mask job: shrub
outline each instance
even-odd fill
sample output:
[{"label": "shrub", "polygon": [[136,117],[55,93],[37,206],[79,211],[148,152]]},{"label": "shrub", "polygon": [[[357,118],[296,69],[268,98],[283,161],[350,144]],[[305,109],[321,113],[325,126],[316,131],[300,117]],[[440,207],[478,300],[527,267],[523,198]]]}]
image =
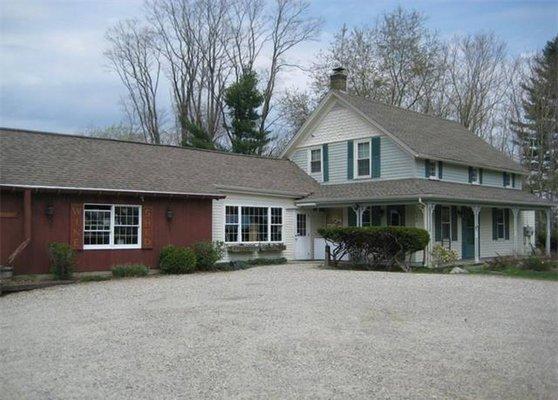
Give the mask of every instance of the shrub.
[{"label": "shrub", "polygon": [[167,274],[181,274],[194,272],[196,268],[196,256],[193,251],[189,248],[168,245],[162,249],[160,256],[160,260],[159,264],[161,272]]},{"label": "shrub", "polygon": [[51,268],[51,272],[56,279],[70,279],[75,268],[75,251],[71,248],[69,244],[63,243],[50,243],[48,246],[48,250]]},{"label": "shrub", "polygon": [[79,278],[79,281],[82,282],[95,282],[111,280],[113,278],[109,275],[87,275]]},{"label": "shrub", "polygon": [[123,264],[121,265],[116,265],[112,267],[112,275],[119,278],[126,277],[136,277],[147,276],[149,272],[149,268],[142,264]]},{"label": "shrub", "polygon": [[283,257],[279,257],[281,258],[258,258],[247,260],[246,262],[251,265],[274,265],[283,264],[287,263],[287,259]]},{"label": "shrub", "polygon": [[558,267],[558,262],[547,257],[530,256],[523,260],[521,264],[521,269],[527,270],[538,271],[548,271],[554,269]]},{"label": "shrub", "polygon": [[458,253],[454,250],[446,249],[443,245],[438,244],[433,248],[432,252],[433,260],[436,266],[438,266],[441,264],[445,264],[452,263],[458,260]]},{"label": "shrub", "polygon": [[510,268],[514,268],[519,265],[520,261],[517,257],[513,256],[506,256],[498,255],[485,263],[485,269],[493,271],[501,271]]},{"label": "shrub", "polygon": [[192,248],[195,254],[196,258],[196,265],[198,269],[203,270],[210,270],[215,269],[216,262],[220,260],[223,256],[224,250],[224,242],[200,242],[195,244],[194,244]]},{"label": "shrub", "polygon": [[390,268],[396,265],[406,271],[410,271],[410,256],[414,253],[424,249],[430,240],[428,232],[423,229],[411,227],[331,227],[318,229],[319,234],[332,245],[333,265],[337,266],[338,262],[344,255],[349,254],[354,262],[369,266],[384,266]]}]

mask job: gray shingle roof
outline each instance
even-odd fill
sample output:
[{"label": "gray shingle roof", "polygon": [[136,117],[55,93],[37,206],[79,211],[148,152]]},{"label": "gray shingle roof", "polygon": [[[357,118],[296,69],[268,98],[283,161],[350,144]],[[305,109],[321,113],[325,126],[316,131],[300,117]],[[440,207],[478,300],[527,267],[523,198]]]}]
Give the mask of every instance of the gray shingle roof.
[{"label": "gray shingle roof", "polygon": [[404,199],[415,200],[420,197],[425,200],[429,199],[444,200],[459,200],[485,203],[539,205],[544,206],[553,204],[525,191],[512,189],[438,181],[418,178],[360,182],[342,184],[322,185],[318,190],[298,203],[315,203],[322,204],[331,203],[392,200],[400,200]]},{"label": "gray shingle roof", "polygon": [[319,185],[289,160],[239,155],[230,153],[189,149],[178,147],[153,145],[66,135],[16,130],[0,128],[0,185],[25,185],[72,188],[104,189],[131,192],[141,192],[195,194],[218,194],[226,187],[240,187],[250,190],[290,194],[297,198],[314,190]]},{"label": "gray shingle roof", "polygon": [[371,119],[375,121],[390,133],[406,145],[420,157],[441,160],[453,161],[467,165],[511,171],[521,173],[525,172],[519,164],[501,152],[497,150],[457,122],[442,119],[416,112],[388,105],[341,92],[335,91],[336,95],[350,104]]}]

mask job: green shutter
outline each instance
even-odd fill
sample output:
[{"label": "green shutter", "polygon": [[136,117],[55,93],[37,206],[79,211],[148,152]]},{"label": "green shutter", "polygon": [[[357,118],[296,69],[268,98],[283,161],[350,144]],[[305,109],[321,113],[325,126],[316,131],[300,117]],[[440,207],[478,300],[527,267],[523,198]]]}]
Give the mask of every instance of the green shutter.
[{"label": "green shutter", "polygon": [[371,178],[379,178],[381,174],[381,139],[379,136],[371,138],[372,156],[372,169]]},{"label": "green shutter", "polygon": [[348,226],[355,227],[357,226],[357,217],[356,213],[352,207],[348,207]]},{"label": "green shutter", "polygon": [[406,207],[403,205],[399,206],[398,207],[398,211],[400,215],[400,219],[401,225],[399,226],[405,226],[405,215]]},{"label": "green shutter", "polygon": [[483,169],[481,168],[479,168],[479,183],[482,184],[483,182]]},{"label": "green shutter", "polygon": [[504,229],[505,239],[508,240],[510,239],[510,222],[509,224],[510,216],[510,210],[511,209],[507,208],[505,209],[504,210]]},{"label": "green shutter", "polygon": [[426,159],[424,160],[425,172],[425,177],[428,178],[429,178],[429,166],[430,160]]},{"label": "green shutter", "polygon": [[438,178],[441,180],[443,177],[443,163],[442,161],[438,161]]},{"label": "green shutter", "polygon": [[435,213],[435,241],[441,241],[441,213],[442,209],[440,205],[436,205],[434,215]]},{"label": "green shutter", "polygon": [[468,170],[469,174],[469,180],[468,178],[469,183],[472,183],[473,181],[473,167],[469,166]]},{"label": "green shutter", "polygon": [[323,144],[322,148],[323,160],[323,181],[326,182],[329,180],[329,163],[328,148],[328,144]]},{"label": "green shutter", "polygon": [[511,174],[512,180],[512,186],[514,189],[516,185],[515,182],[516,178],[515,180],[516,177],[515,174]]},{"label": "green shutter", "polygon": [[350,140],[347,143],[347,177],[348,181],[353,179],[354,159],[354,153],[353,142],[354,141]]},{"label": "green shutter", "polygon": [[381,207],[379,206],[375,206],[371,207],[371,222],[372,226],[380,226],[381,224]]},{"label": "green shutter", "polygon": [[457,207],[455,206],[451,206],[451,234],[453,242],[458,240],[457,218]]},{"label": "green shutter", "polygon": [[497,224],[497,215],[498,209],[496,208],[492,208],[492,234],[493,240],[497,240],[498,239]]}]

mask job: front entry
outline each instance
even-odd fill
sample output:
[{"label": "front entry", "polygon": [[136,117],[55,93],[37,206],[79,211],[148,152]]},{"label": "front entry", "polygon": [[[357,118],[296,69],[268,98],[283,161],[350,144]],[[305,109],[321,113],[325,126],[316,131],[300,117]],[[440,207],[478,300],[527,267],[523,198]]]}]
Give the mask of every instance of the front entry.
[{"label": "front entry", "polygon": [[309,218],[307,214],[303,213],[297,213],[296,216],[295,248],[295,259],[300,260],[308,260],[312,259],[312,253],[311,240],[309,226]]},{"label": "front entry", "polygon": [[461,207],[462,229],[462,259],[473,259],[475,255],[474,248],[474,215],[472,210],[468,207]]}]

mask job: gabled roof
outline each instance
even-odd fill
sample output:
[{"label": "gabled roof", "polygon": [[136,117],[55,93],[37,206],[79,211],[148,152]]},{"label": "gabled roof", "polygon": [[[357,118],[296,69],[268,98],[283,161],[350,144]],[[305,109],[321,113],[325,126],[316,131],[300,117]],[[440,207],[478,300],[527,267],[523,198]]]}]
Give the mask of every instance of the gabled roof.
[{"label": "gabled roof", "polygon": [[340,184],[323,185],[316,191],[309,196],[296,202],[300,204],[308,203],[320,205],[359,202],[388,202],[419,199],[457,202],[462,201],[497,205],[501,204],[535,206],[552,206],[556,204],[538,197],[525,191],[480,185],[463,184],[418,178],[360,182]]},{"label": "gabled roof", "polygon": [[520,164],[491,146],[457,122],[447,120],[385,104],[332,89],[324,98],[314,113],[298,132],[283,153],[284,156],[305,132],[326,104],[334,98],[355,111],[370,123],[390,137],[404,149],[416,157],[451,162],[460,164],[525,174]]},{"label": "gabled roof", "polygon": [[0,185],[44,188],[92,190],[181,195],[218,196],[222,193],[239,191],[269,193],[294,197],[301,197],[314,190],[319,185],[289,160],[251,156],[215,151],[209,151],[170,146],[139,143],[97,138],[0,128]]}]

